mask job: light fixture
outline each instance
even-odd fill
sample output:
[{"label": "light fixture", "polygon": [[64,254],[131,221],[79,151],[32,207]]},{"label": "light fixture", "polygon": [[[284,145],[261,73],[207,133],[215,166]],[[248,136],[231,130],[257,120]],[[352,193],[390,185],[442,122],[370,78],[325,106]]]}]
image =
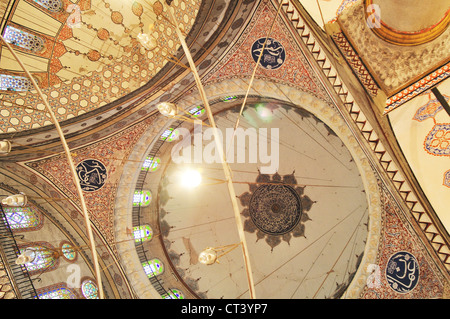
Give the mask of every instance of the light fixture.
[{"label": "light fixture", "polygon": [[217,254],[215,250],[209,247],[208,247],[200,253],[198,258],[199,262],[203,264],[208,265],[214,264],[217,260]]},{"label": "light fixture", "polygon": [[17,258],[15,262],[18,265],[25,265],[25,264],[33,262],[34,258],[35,260],[36,255],[34,250],[30,248],[26,248]]},{"label": "light fixture", "polygon": [[175,104],[167,102],[162,102],[157,105],[157,107],[158,111],[163,115],[169,117],[173,117],[177,115],[178,111],[177,107]]},{"label": "light fixture", "polygon": [[271,120],[273,116],[271,109],[270,109],[266,106],[263,104],[257,104],[255,107],[255,109],[258,115],[262,120],[267,121]]},{"label": "light fixture", "polygon": [[187,170],[181,174],[180,182],[182,186],[192,188],[196,187],[201,184],[202,179],[201,175],[198,171],[194,170]]},{"label": "light fixture", "polygon": [[[216,247],[208,247],[200,253],[198,259],[200,263],[207,265],[211,265],[215,263],[219,263],[219,257],[221,257],[227,254],[240,245],[242,243],[238,243],[234,244]],[[217,252],[223,252],[219,255],[217,255]]]},{"label": "light fixture", "polygon": [[8,154],[11,150],[11,142],[7,140],[2,140],[4,141],[0,141],[0,154]]},{"label": "light fixture", "polygon": [[11,195],[2,200],[2,204],[4,205],[11,206],[25,206],[27,203],[27,196],[23,193],[18,193],[20,194]]},{"label": "light fixture", "polygon": [[137,38],[139,42],[142,46],[148,50],[154,50],[157,46],[158,45],[156,39],[145,33],[139,33],[137,36]]}]

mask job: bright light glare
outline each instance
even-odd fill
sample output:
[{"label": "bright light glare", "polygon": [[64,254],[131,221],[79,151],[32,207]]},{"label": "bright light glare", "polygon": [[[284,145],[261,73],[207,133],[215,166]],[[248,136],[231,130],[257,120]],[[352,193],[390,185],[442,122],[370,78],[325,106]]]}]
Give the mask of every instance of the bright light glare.
[{"label": "bright light glare", "polygon": [[260,104],[255,107],[255,108],[258,115],[262,120],[267,121],[271,120],[273,115],[271,110],[263,105],[261,104]]},{"label": "bright light glare", "polygon": [[183,172],[181,176],[181,185],[185,187],[189,187],[191,188],[196,187],[200,184],[202,180],[201,176],[199,172],[194,170],[189,170],[184,172]]}]

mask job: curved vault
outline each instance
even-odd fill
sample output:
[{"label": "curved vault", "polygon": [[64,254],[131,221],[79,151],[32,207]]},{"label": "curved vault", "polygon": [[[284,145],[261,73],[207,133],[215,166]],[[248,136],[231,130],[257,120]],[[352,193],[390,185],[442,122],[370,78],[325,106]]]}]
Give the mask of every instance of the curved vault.
[{"label": "curved vault", "polygon": [[[304,92],[300,92],[291,87],[280,84],[275,85],[264,80],[256,79],[254,84],[258,91],[264,91],[267,99],[276,99],[278,104],[293,107],[297,105],[306,110],[303,116],[311,112],[319,121],[308,121],[308,125],[323,123],[331,129],[320,132],[322,137],[329,133],[334,132],[339,145],[344,145],[349,156],[349,163],[354,166],[361,184],[358,194],[367,207],[367,236],[359,241],[362,246],[359,261],[353,265],[353,271],[352,278],[348,278],[339,283],[341,290],[329,287],[326,296],[355,298],[363,288],[366,283],[368,274],[366,270],[368,265],[375,262],[377,248],[380,231],[380,217],[379,196],[377,188],[377,181],[368,160],[363,153],[350,129],[334,107]],[[220,292],[207,294],[219,278],[227,277],[228,284],[222,287],[223,294],[232,294],[227,297],[246,297],[244,287],[239,287],[240,294],[236,289],[236,282],[247,282],[243,276],[242,259],[239,255],[239,249],[227,255],[227,265],[233,265],[233,279],[226,271],[219,274],[220,270],[213,270],[213,267],[223,267],[215,265],[202,269],[200,264],[190,265],[196,261],[186,253],[190,248],[192,253],[196,249],[198,254],[201,249],[196,242],[193,234],[202,232],[200,224],[183,224],[183,221],[190,220],[179,210],[181,202],[173,201],[175,197],[181,198],[179,190],[162,200],[165,207],[159,207],[156,203],[141,214],[152,215],[151,219],[157,224],[161,217],[163,235],[168,235],[164,240],[158,239],[158,247],[164,241],[166,250],[164,258],[172,264],[174,273],[188,282],[190,286],[184,286],[185,291],[191,292],[193,297],[221,298]],[[138,163],[128,162],[125,167],[118,193],[123,195],[116,202],[115,218],[116,222],[116,234],[118,241],[125,236],[124,229],[131,227],[131,204],[130,199],[137,181],[141,164],[150,150],[161,134],[167,127],[164,118],[160,117],[147,135],[143,137],[134,150],[130,159],[138,161]],[[130,279],[133,285],[136,285],[138,294],[143,297],[151,295],[150,291],[156,293],[148,280],[143,282],[138,279],[145,277],[137,255],[130,245],[119,245],[118,249],[127,272],[131,274]],[[283,255],[283,249],[295,247],[294,242],[299,242],[304,236],[290,237],[289,242],[285,240],[272,247],[272,254],[270,245],[263,244],[262,236],[260,241],[256,240],[258,235],[254,233],[246,232],[247,240],[252,243],[252,247],[258,249],[258,253],[252,256],[253,262],[257,265],[263,265],[258,259],[262,256],[275,256],[285,261],[290,258]],[[246,86],[239,86],[239,80],[225,80],[205,88],[208,97],[212,100],[224,95],[241,95],[245,94],[241,88]],[[159,200],[168,192],[160,192],[168,184],[159,182],[163,173],[169,172],[170,164],[166,168],[163,164],[158,174],[150,175],[145,185],[158,195]],[[307,187],[305,192],[313,202],[309,218],[304,220],[306,240],[313,240],[313,235],[308,235],[308,226],[313,225],[314,219],[318,220],[319,213],[313,213],[314,205],[320,207],[319,202],[326,202],[323,198],[319,200],[320,192],[307,194],[313,188]],[[205,207],[203,200],[212,205],[211,198],[219,199],[219,205],[227,205],[227,194],[223,192],[214,192],[212,186],[200,192],[196,192],[201,198],[202,202],[197,202],[196,206]],[[224,234],[214,230],[216,242],[208,246],[232,244],[237,241],[231,230]],[[187,108],[201,104],[199,97],[194,94],[178,101],[178,105]],[[229,107],[226,103],[219,103],[212,106],[214,112],[216,113]],[[188,233],[177,237],[175,229],[182,229],[182,224],[192,230]],[[234,222],[232,216],[222,217],[226,214],[224,209],[221,219],[228,220],[228,229],[232,229]],[[260,289],[260,297],[272,298],[269,288]],[[170,212],[167,206],[171,201],[178,209],[178,213]],[[203,215],[203,223],[208,223],[210,211],[205,211]],[[248,185],[241,184],[239,195],[248,191]],[[279,172],[282,177],[293,173],[291,167],[287,171]],[[254,274],[261,280],[264,276],[265,269]],[[166,157],[162,156],[162,163],[168,163],[169,151],[166,151]],[[298,122],[302,121],[302,112],[291,112],[296,114]],[[171,232],[165,233],[165,225],[169,227],[176,226]],[[187,208],[195,206],[189,203],[189,198],[185,198]],[[246,174],[237,173],[239,177],[234,179],[238,180]],[[211,218],[216,220],[218,215],[214,212]],[[255,166],[251,179],[254,180],[256,168]],[[289,280],[289,275],[284,273],[285,279]],[[306,265],[302,273],[308,272]],[[319,277],[331,269],[324,270]],[[222,118],[218,115],[218,124]],[[297,254],[301,248],[296,247]],[[250,179],[243,178],[247,183]],[[194,213],[200,210],[190,210]],[[294,298],[301,296],[293,294]],[[345,294],[341,293],[346,287]],[[280,141],[287,141],[283,137]],[[200,245],[207,245],[203,241]],[[310,255],[309,262],[313,261]],[[280,294],[281,298],[287,296]],[[291,288],[290,293],[296,288]],[[148,250],[152,255],[152,249]],[[258,284],[256,290],[258,296]],[[191,241],[189,235],[193,236]],[[324,275],[329,276],[331,272]],[[346,245],[341,240],[342,245]]]}]

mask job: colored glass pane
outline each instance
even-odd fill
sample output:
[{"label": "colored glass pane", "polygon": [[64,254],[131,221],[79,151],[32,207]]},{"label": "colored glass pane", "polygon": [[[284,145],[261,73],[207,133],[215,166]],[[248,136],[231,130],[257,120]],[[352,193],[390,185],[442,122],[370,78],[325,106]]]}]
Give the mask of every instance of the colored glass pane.
[{"label": "colored glass pane", "polygon": [[165,130],[161,136],[161,140],[164,140],[168,142],[172,142],[172,141],[177,139],[179,136],[179,130],[178,130],[171,128],[167,128],[169,129]]},{"label": "colored glass pane", "polygon": [[133,228],[133,234],[136,242],[146,241],[151,239],[153,234],[153,232],[150,226],[146,225],[142,225],[144,226],[138,226]]},{"label": "colored glass pane", "polygon": [[31,207],[3,207],[3,212],[4,210],[9,225],[12,230],[32,228],[33,227],[37,227],[40,225],[40,221],[39,216],[35,213]]},{"label": "colored glass pane", "polygon": [[[26,267],[28,271],[32,272],[33,271],[48,269],[54,265],[56,260],[53,256],[53,252],[49,249],[45,247],[41,246],[36,246],[32,247],[26,247],[30,249],[34,250],[35,256],[34,260],[32,262],[25,264]],[[24,246],[24,248],[20,248],[20,253],[23,253],[26,248]]]},{"label": "colored glass pane", "polygon": [[7,91],[26,91],[31,90],[33,86],[31,82],[28,78],[20,76],[15,76],[3,74],[0,74],[0,90]]},{"label": "colored glass pane", "polygon": [[164,299],[184,299],[184,296],[182,292],[176,289],[169,289],[169,290],[166,295],[163,296]]},{"label": "colored glass pane", "polygon": [[196,118],[199,117],[205,113],[205,109],[204,108],[200,106],[197,106],[193,108],[188,111],[192,116],[192,117]]},{"label": "colored glass pane", "polygon": [[75,294],[73,292],[66,288],[63,287],[61,288],[54,289],[40,294],[38,294],[38,299],[77,299]]},{"label": "colored glass pane", "polygon": [[180,135],[179,130],[175,130],[167,137],[166,141],[171,142],[174,140],[178,139],[179,135]]},{"label": "colored glass pane", "polygon": [[226,102],[231,101],[237,99],[237,96],[227,96],[223,98],[222,97],[221,101]]},{"label": "colored glass pane", "polygon": [[83,296],[87,299],[98,299],[98,289],[94,282],[91,280],[87,280],[83,282],[81,288]]},{"label": "colored glass pane", "polygon": [[147,157],[144,161],[143,165],[142,166],[142,170],[150,171],[152,172],[156,171],[159,167],[161,162],[160,158],[156,157]]},{"label": "colored glass pane", "polygon": [[173,128],[169,128],[167,129],[162,133],[160,138],[161,140],[165,140],[172,134],[173,130]]},{"label": "colored glass pane", "polygon": [[152,195],[150,191],[148,190],[145,190],[141,191],[135,191],[133,198],[133,206],[140,206],[144,207],[149,205],[150,204],[152,199]]},{"label": "colored glass pane", "polygon": [[44,49],[44,42],[42,38],[19,29],[8,25],[5,29],[3,36],[6,41],[12,44],[32,52],[38,52]]},{"label": "colored glass pane", "polygon": [[157,259],[152,259],[152,260],[142,263],[144,270],[147,276],[150,278],[154,276],[156,276],[163,273],[164,269],[164,267],[162,263]]},{"label": "colored glass pane", "polygon": [[57,12],[62,10],[63,5],[61,0],[34,0],[34,2],[35,2],[44,8],[51,12]]},{"label": "colored glass pane", "polygon": [[72,246],[69,244],[66,243],[62,245],[61,249],[64,256],[69,260],[74,260],[76,257],[76,253]]}]

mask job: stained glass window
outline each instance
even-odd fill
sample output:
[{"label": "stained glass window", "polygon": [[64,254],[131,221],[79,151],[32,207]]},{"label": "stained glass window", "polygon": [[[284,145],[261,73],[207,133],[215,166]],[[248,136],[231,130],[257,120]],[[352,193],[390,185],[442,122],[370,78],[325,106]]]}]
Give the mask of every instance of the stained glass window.
[{"label": "stained glass window", "polygon": [[164,131],[160,138],[162,139],[160,140],[164,140],[168,142],[172,142],[172,141],[177,139],[179,136],[180,135],[179,130],[172,128],[168,128],[168,129]]},{"label": "stained glass window", "polygon": [[138,226],[133,228],[133,235],[134,237],[136,242],[146,241],[151,239],[153,234],[153,232],[150,226],[148,225],[141,225],[143,226]]},{"label": "stained glass window", "polygon": [[136,191],[134,192],[133,201],[133,206],[139,206],[144,207],[148,206],[151,202],[152,198],[152,193],[148,190],[144,190],[140,191]]},{"label": "stained glass window", "polygon": [[31,81],[26,77],[20,76],[16,76],[4,74],[0,74],[0,90],[7,91],[27,91],[32,89],[33,85]]},{"label": "stained glass window", "polygon": [[43,39],[37,36],[24,31],[12,26],[8,25],[5,29],[3,36],[7,42],[32,52],[38,52],[44,49],[44,43]]},{"label": "stained glass window", "polygon": [[56,285],[57,287],[52,286],[48,288],[41,293],[38,293],[38,299],[77,299],[77,297],[75,293],[69,289],[65,287],[60,287],[60,285]]},{"label": "stained glass window", "polygon": [[61,250],[63,254],[63,255],[67,260],[72,261],[76,259],[76,252],[70,243],[63,243],[61,246]]},{"label": "stained glass window", "polygon": [[153,172],[157,170],[160,166],[161,161],[160,158],[156,157],[147,157],[144,161],[143,165],[142,166],[142,170],[147,171]]},{"label": "stained glass window", "polygon": [[6,218],[10,227],[13,231],[26,230],[35,230],[39,228],[42,224],[42,220],[40,215],[34,208],[30,207],[12,207],[4,206],[3,210],[6,216]]},{"label": "stained glass window", "polygon": [[87,299],[98,299],[98,289],[96,285],[92,280],[89,279],[82,282],[81,289],[83,296]]},{"label": "stained glass window", "polygon": [[192,117],[196,118],[199,117],[205,113],[205,108],[204,108],[201,106],[196,106],[188,111],[188,113],[192,115]]},{"label": "stained glass window", "polygon": [[156,259],[152,259],[147,262],[142,263],[144,270],[146,274],[149,278],[162,274],[164,270],[164,267],[160,260]]},{"label": "stained glass window", "polygon": [[26,247],[19,248],[21,255],[26,248],[30,249],[34,251],[34,257],[33,261],[25,264],[26,267],[29,272],[32,273],[43,271],[48,271],[54,269],[57,265],[57,259],[54,258],[53,252],[50,248],[43,246],[30,246]]},{"label": "stained glass window", "polygon": [[221,100],[221,101],[226,102],[231,101],[237,99],[237,96],[225,96],[227,97],[223,97]]},{"label": "stained glass window", "polygon": [[180,135],[179,130],[175,129],[170,136],[168,136],[166,141],[171,142],[177,139],[178,139],[179,135]]},{"label": "stained glass window", "polygon": [[184,296],[182,292],[176,289],[169,289],[167,293],[163,297],[163,299],[184,299]]},{"label": "stained glass window", "polygon": [[34,2],[35,2],[44,8],[51,12],[57,12],[62,10],[63,6],[62,1],[60,0],[34,0]]}]

